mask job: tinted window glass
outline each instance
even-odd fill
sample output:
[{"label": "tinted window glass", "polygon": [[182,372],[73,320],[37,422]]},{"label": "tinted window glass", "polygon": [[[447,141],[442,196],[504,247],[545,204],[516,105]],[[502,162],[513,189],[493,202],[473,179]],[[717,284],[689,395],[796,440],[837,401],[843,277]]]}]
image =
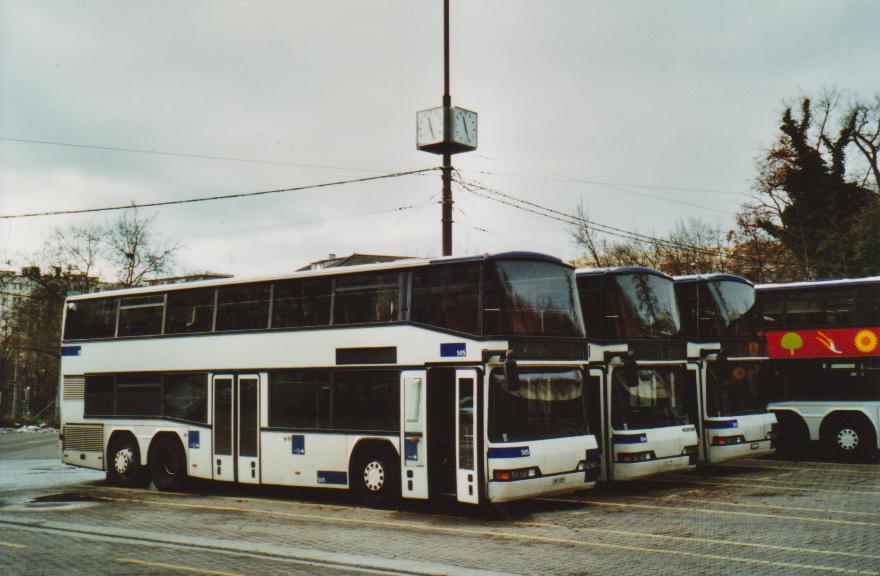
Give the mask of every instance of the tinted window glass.
[{"label": "tinted window glass", "polygon": [[749,335],[753,333],[748,314],[754,305],[755,300],[754,287],[745,283],[733,281],[721,281],[713,280],[701,285],[699,317],[699,328],[701,337],[708,337],[724,335]]},{"label": "tinted window glass", "polygon": [[336,281],[333,324],[350,324],[391,322],[399,320],[400,308],[399,302],[400,292],[400,273],[390,273],[348,276],[337,277]]},{"label": "tinted window glass", "polygon": [[[258,379],[251,377],[240,377],[239,382],[239,456],[256,457],[258,453],[258,436],[259,432],[258,421]],[[248,473],[244,471],[239,473]]]},{"label": "tinted window glass", "polygon": [[627,381],[629,371],[619,368],[614,370],[612,380],[612,427],[617,430],[625,430],[671,426],[689,422],[685,400],[684,370],[677,366],[659,366],[655,368],[640,368],[632,372],[633,380]]},{"label": "tinted window glass", "polygon": [[508,382],[501,370],[493,370],[491,377],[489,427],[490,440],[498,442],[508,442],[580,435],[586,434],[587,427],[584,409],[583,393],[584,389],[583,376],[581,370],[551,371],[520,371],[518,380]]},{"label": "tinted window glass", "polygon": [[672,280],[652,274],[638,273],[612,274],[606,283],[605,316],[612,337],[629,338],[671,336],[677,334],[679,327],[679,315]]},{"label": "tinted window glass", "polygon": [[787,326],[821,326],[825,324],[825,312],[822,299],[820,292],[790,292],[787,297],[786,306],[786,319],[785,321]]},{"label": "tinted window glass", "polygon": [[516,260],[505,261],[501,260],[487,264],[484,280],[484,334],[510,334],[584,337],[584,331],[579,304],[577,299],[573,270],[563,265],[540,261]]},{"label": "tinted window glass", "polygon": [[126,336],[153,335],[162,333],[162,324],[164,309],[164,295],[159,294],[141,297],[121,298],[119,304],[119,324],[117,336],[121,337]]},{"label": "tinted window glass", "polygon": [[270,374],[269,385],[269,423],[270,427],[317,429],[326,429],[330,427],[330,381],[329,374],[324,372],[301,372],[282,372]]},{"label": "tinted window glass", "polygon": [[200,289],[194,290],[172,291],[168,293],[165,334],[209,332],[212,330],[215,289]]},{"label": "tinted window glass", "polygon": [[880,401],[880,363],[874,360],[849,362],[845,361],[833,362],[818,360],[801,360],[793,362],[776,362],[779,383],[774,388],[773,401]]},{"label": "tinted window glass", "polygon": [[605,316],[603,312],[603,302],[602,295],[603,275],[597,275],[576,277],[582,312],[587,335],[594,338],[605,338],[609,337],[605,324]]},{"label": "tinted window glass", "polygon": [[117,376],[116,387],[116,416],[162,416],[162,396],[160,379],[159,375],[129,376]]},{"label": "tinted window glass", "polygon": [[340,429],[366,431],[397,431],[399,427],[399,371],[375,371],[338,372],[333,374],[333,428]]},{"label": "tinted window glass", "polygon": [[113,376],[86,376],[85,381],[84,404],[84,414],[87,416],[104,416],[113,415],[114,411],[114,380]]},{"label": "tinted window glass", "polygon": [[686,338],[689,337],[694,338],[699,336],[698,329],[698,283],[689,283],[675,282],[675,293],[680,315],[681,327],[679,335]]},{"label": "tinted window glass", "polygon": [[99,300],[85,300],[68,302],[67,307],[64,335],[65,339],[109,338],[115,335],[117,299],[101,299]]},{"label": "tinted window glass", "polygon": [[468,264],[466,265],[438,266],[413,271],[411,320],[452,330],[475,334],[479,333],[479,282],[480,264]]},{"label": "tinted window glass", "polygon": [[163,377],[164,392],[164,414],[169,417],[203,423],[207,421],[207,374],[171,374]]},{"label": "tinted window glass", "polygon": [[216,326],[216,331],[224,331],[258,329],[268,327],[268,319],[270,286],[266,284],[258,284],[256,285],[242,285],[221,287],[218,291],[218,306]]},{"label": "tinted window glass", "polygon": [[282,282],[274,284],[272,328],[328,325],[330,319],[331,279],[327,278],[312,279]]},{"label": "tinted window glass", "polygon": [[764,362],[710,362],[707,367],[706,402],[706,412],[709,417],[722,416],[729,416],[764,413],[766,406],[766,383],[768,364]]},{"label": "tinted window glass", "polygon": [[857,287],[857,301],[858,311],[856,315],[857,322],[866,325],[876,325],[880,324],[880,283],[862,285]]},{"label": "tinted window glass", "polygon": [[214,454],[231,455],[232,453],[232,379],[227,377],[214,378]]},{"label": "tinted window glass", "polygon": [[760,312],[762,316],[759,320],[761,326],[766,330],[778,330],[784,328],[785,296],[783,292],[767,291],[757,291],[756,294],[759,304]]}]

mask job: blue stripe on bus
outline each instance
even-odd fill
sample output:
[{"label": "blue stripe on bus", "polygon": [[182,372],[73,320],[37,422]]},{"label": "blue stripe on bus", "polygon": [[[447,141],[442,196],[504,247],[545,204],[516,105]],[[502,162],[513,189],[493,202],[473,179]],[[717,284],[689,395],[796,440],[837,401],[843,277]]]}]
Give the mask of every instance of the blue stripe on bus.
[{"label": "blue stripe on bus", "polygon": [[347,484],[347,472],[341,471],[317,471],[317,484],[339,484],[343,485]]},{"label": "blue stripe on bus", "polygon": [[708,421],[704,422],[704,429],[727,429],[738,428],[738,421],[734,419],[734,420]]},{"label": "blue stripe on bus", "polygon": [[81,350],[81,346],[62,346],[60,351],[60,355],[64,357],[65,356],[80,356]]},{"label": "blue stripe on bus", "polygon": [[490,447],[488,451],[488,458],[494,458],[498,459],[503,458],[513,458],[530,457],[530,448],[527,446],[517,446],[515,447]]},{"label": "blue stripe on bus", "polygon": [[613,434],[613,444],[632,444],[643,443],[647,442],[647,436],[644,432],[640,434],[630,434],[626,435],[620,434]]},{"label": "blue stripe on bus", "polygon": [[305,436],[301,435],[292,435],[292,454],[297,455],[305,455]]}]

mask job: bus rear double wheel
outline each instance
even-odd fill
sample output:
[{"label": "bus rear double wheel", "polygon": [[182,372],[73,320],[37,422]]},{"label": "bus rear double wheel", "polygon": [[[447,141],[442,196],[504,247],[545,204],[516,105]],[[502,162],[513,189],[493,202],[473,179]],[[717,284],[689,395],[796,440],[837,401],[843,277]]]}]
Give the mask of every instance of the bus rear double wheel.
[{"label": "bus rear double wheel", "polygon": [[876,437],[871,426],[856,417],[836,417],[823,428],[823,442],[829,455],[838,460],[846,462],[863,461],[871,458],[876,452]]},{"label": "bus rear double wheel", "polygon": [[174,434],[160,434],[153,441],[148,454],[148,468],[151,479],[158,490],[165,491],[181,490],[185,485],[187,478],[187,468],[186,457],[180,441]]}]

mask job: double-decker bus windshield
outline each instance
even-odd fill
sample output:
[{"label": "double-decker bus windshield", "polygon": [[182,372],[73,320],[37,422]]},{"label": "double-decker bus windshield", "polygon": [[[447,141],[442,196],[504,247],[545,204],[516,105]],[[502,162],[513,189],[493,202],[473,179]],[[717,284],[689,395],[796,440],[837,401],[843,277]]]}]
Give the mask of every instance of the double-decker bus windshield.
[{"label": "double-decker bus windshield", "polygon": [[617,328],[616,336],[633,338],[673,336],[678,333],[680,326],[679,313],[676,301],[673,280],[652,274],[633,273],[614,275],[611,285],[613,294],[609,294],[607,317],[611,325]]},{"label": "double-decker bus windshield", "polygon": [[506,379],[503,371],[496,369],[491,374],[489,426],[489,436],[492,441],[499,442],[533,440],[587,434],[587,429],[583,399],[584,385],[582,372],[578,370],[521,370],[517,378]]},{"label": "double-decker bus windshield", "polygon": [[706,396],[706,414],[711,417],[759,414],[766,412],[766,403],[762,392],[767,384],[766,379],[769,368],[764,361],[740,361],[736,362],[710,362],[707,367]]},{"label": "double-decker bus windshield", "polygon": [[705,336],[714,335],[752,335],[754,331],[748,312],[753,308],[755,301],[754,287],[746,283],[731,281],[713,281],[706,283],[701,301],[700,322],[700,333]]},{"label": "double-decker bus windshield", "polygon": [[[681,366],[657,366],[649,368],[644,367],[634,371],[619,369],[614,371],[612,386],[612,428],[619,430],[627,430],[670,426],[688,422],[685,403],[684,370]],[[632,381],[628,379],[627,374],[632,375]]]},{"label": "double-decker bus windshield", "polygon": [[484,311],[484,333],[489,334],[519,334],[537,336],[562,336],[585,337],[583,322],[575,294],[575,281],[573,271],[564,265],[541,261],[511,260],[499,260],[486,267]]}]

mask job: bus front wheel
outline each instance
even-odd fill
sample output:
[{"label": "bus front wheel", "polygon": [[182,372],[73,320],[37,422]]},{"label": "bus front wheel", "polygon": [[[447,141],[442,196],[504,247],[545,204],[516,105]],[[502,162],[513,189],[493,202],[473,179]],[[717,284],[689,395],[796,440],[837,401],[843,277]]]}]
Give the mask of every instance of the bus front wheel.
[{"label": "bus front wheel", "polygon": [[855,417],[836,418],[825,427],[823,437],[825,446],[831,456],[844,461],[866,460],[873,452],[873,445],[876,441],[871,427],[866,423]]},{"label": "bus front wheel", "polygon": [[186,458],[179,440],[175,435],[164,434],[159,436],[153,441],[149,452],[148,465],[150,476],[157,489],[164,491],[180,490],[185,484],[187,475]]},{"label": "bus front wheel", "polygon": [[357,451],[352,461],[351,472],[351,485],[358,498],[369,506],[380,507],[386,507],[396,502],[400,495],[399,484],[400,480],[396,454],[392,449],[381,446],[369,446]]},{"label": "bus front wheel", "polygon": [[143,468],[140,463],[140,457],[138,445],[135,439],[127,433],[118,436],[113,439],[108,450],[107,475],[108,481],[114,485],[126,487],[138,487],[145,483],[145,476]]}]

